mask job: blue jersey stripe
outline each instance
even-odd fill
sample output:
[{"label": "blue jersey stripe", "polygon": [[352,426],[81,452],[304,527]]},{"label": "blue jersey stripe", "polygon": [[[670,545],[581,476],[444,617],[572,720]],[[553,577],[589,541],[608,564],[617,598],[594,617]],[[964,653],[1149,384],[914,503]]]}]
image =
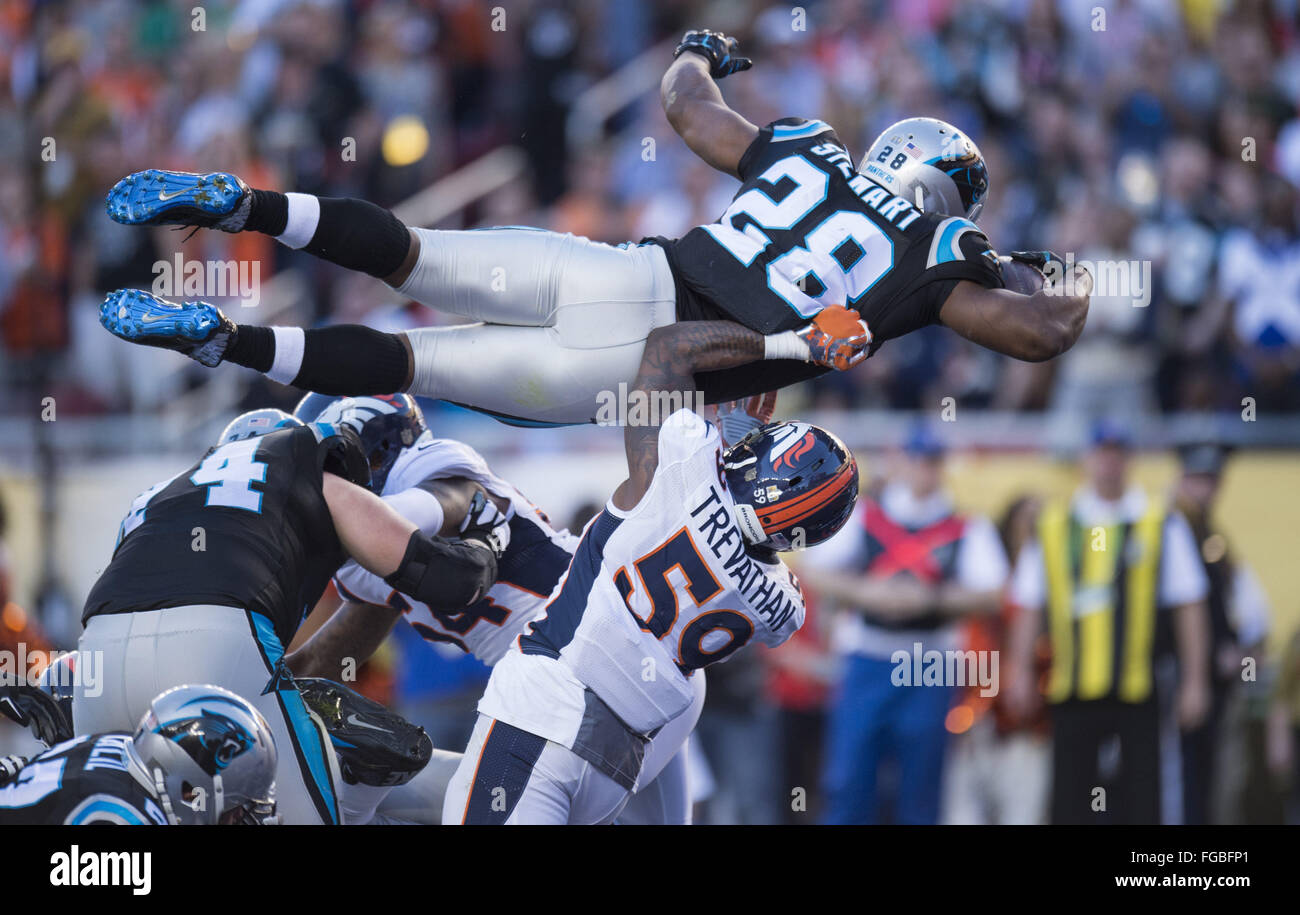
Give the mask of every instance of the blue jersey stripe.
[{"label": "blue jersey stripe", "polygon": [[554,657],[571,641],[582,618],[592,589],[601,569],[604,548],[609,538],[621,523],[621,519],[604,510],[587,528],[570,564],[567,578],[560,591],[547,607],[545,618],[531,624],[519,642],[521,651],[526,654],[541,654]]}]

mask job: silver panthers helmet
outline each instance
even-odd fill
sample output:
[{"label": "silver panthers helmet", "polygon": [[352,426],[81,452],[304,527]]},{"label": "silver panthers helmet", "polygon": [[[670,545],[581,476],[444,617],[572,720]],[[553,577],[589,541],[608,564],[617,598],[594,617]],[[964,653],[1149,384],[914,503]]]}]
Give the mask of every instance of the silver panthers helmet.
[{"label": "silver panthers helmet", "polygon": [[225,427],[217,442],[218,447],[235,441],[240,441],[269,433],[278,429],[304,425],[302,421],[284,411],[273,408],[264,408],[244,413],[234,419]]},{"label": "silver panthers helmet", "polygon": [[934,118],[917,117],[903,120],[892,125],[878,136],[860,162],[858,172],[926,212],[965,217],[973,221],[978,217],[987,195],[989,183],[987,168],[979,150],[971,139],[952,125]]},{"label": "silver panthers helmet", "polygon": [[256,824],[272,823],[275,810],[274,789],[277,755],[272,734],[266,720],[250,703],[230,691],[211,685],[183,685],[171,689],[154,698],[134,733],[133,742],[138,759],[158,793],[167,817],[177,825]]}]

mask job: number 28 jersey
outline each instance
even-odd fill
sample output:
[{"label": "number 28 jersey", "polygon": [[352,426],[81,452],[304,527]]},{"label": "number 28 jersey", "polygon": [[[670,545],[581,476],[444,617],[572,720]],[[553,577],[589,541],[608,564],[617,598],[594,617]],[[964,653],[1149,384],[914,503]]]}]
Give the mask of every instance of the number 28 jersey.
[{"label": "number 28 jersey", "polygon": [[[678,240],[652,239],[664,247],[676,281],[678,320],[733,320],[765,335],[806,325],[825,305],[841,304],[857,309],[873,332],[872,353],[885,341],[937,322],[939,309],[957,281],[969,280],[994,289],[1003,285],[996,254],[979,228],[968,219],[924,212],[857,171],[847,149],[826,123],[789,117],[763,127],[737,167],[742,186],[719,221],[695,228]],[[701,380],[710,402],[775,388],[822,373],[826,369],[783,360],[704,374]],[[902,139],[886,158],[921,154]],[[755,380],[768,382],[750,391]]]},{"label": "number 28 jersey", "polygon": [[589,688],[630,730],[646,735],[688,709],[695,696],[689,677],[697,669],[726,659],[753,641],[775,647],[789,638],[804,622],[805,606],[799,585],[785,565],[750,555],[733,515],[734,503],[720,476],[721,441],[716,430],[693,412],[682,409],[662,426],[658,445],[659,463],[648,491],[634,508],[622,512],[611,503],[587,526],[568,571],[541,616],[527,628],[512,651],[498,664],[478,709],[481,713],[570,747],[583,720],[584,690]]}]

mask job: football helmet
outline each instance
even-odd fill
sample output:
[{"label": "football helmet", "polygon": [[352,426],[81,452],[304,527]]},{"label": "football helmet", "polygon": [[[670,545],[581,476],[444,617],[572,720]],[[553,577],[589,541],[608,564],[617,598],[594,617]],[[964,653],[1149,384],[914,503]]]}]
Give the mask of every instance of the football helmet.
[{"label": "football helmet", "polygon": [[305,396],[295,408],[294,416],[304,422],[321,422],[350,425],[358,434],[370,468],[370,490],[381,494],[388,476],[400,452],[411,445],[428,429],[421,409],[413,397],[404,393],[374,396],[340,397],[312,393]]},{"label": "football helmet", "polygon": [[228,424],[222,432],[217,443],[218,447],[236,441],[240,441],[269,433],[278,429],[304,425],[301,420],[283,411],[273,408],[265,408],[247,412],[237,417]]},{"label": "football helmet", "polygon": [[174,825],[263,824],[271,821],[275,811],[274,788],[277,754],[270,728],[263,716],[250,703],[230,691],[211,685],[180,685],[155,697],[133,734],[133,749],[159,796],[165,812]]},{"label": "football helmet", "polygon": [[852,454],[836,436],[809,423],[785,421],[762,425],[723,453],[723,470],[726,483],[735,503],[737,521],[749,545],[779,551],[804,548],[826,540],[841,528],[853,511],[858,492],[858,469]]},{"label": "football helmet", "polygon": [[989,178],[982,154],[972,140],[951,124],[932,118],[917,117],[905,119],[890,126],[878,136],[860,162],[858,168],[860,173],[928,213],[938,213],[976,220],[987,197]]}]

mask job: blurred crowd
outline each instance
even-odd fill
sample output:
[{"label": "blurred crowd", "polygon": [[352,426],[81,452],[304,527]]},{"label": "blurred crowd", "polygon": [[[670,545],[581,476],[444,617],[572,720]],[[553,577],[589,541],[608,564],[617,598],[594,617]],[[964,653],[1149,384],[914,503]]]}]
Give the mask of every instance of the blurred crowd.
[{"label": "blurred crowd", "polygon": [[819,381],[808,393],[821,405],[920,407],[951,395],[962,405],[1096,413],[1118,402],[1135,413],[1189,409],[1240,410],[1246,396],[1259,411],[1300,411],[1300,118],[1300,47],[1293,5],[1279,0],[1128,0],[1102,5],[1076,0],[822,0],[793,7],[752,2],[615,0],[576,2],[253,0],[214,2],[0,2],[0,331],[9,387],[62,357],[72,370],[57,375],[67,408],[91,411],[155,406],[117,367],[96,326],[94,307],[108,289],[152,282],[152,265],[181,251],[189,258],[259,260],[263,278],[291,268],[307,281],[305,321],[359,320],[429,323],[437,316],[402,311],[386,289],[253,236],[141,234],[105,219],[102,194],[123,173],[146,166],[233,170],[256,184],[396,204],[494,147],[513,143],[527,154],[527,173],[470,205],[457,224],[537,224],[615,242],[680,233],[721,213],[735,185],[690,156],[663,119],[654,88],[605,119],[602,135],[576,143],[565,126],[582,93],[639,54],[670,42],[686,28],[706,24],[736,33],[756,68],[722,84],[730,102],[756,124],[791,115],[823,118],[859,154],[894,119],[920,114],[942,117],[970,131],[988,160],[993,190],[980,222],[999,250],[1047,248],[1088,260],[1150,263],[1145,285],[1094,297],[1087,331],[1071,352],[1046,366],[1015,364],[936,329],[893,342],[858,372]]},{"label": "blurred crowd", "polygon": [[[570,116],[590,89],[651,48],[663,66],[684,29],[709,26],[736,35],[755,67],[720,84],[730,104],[758,125],[787,115],[824,119],[856,155],[887,125],[909,115],[937,116],[967,129],[986,157],[993,186],[979,222],[999,251],[1048,248],[1086,261],[1150,263],[1149,286],[1094,295],[1086,331],[1072,350],[1047,365],[1016,364],[935,327],[892,342],[856,371],[817,379],[785,406],[931,408],[950,396],[960,405],[1087,416],[1198,410],[1300,413],[1300,24],[1288,0],[825,0],[777,6],[761,0],[108,0],[0,0],[0,391],[55,393],[61,414],[155,411],[174,392],[137,373],[155,355],[174,371],[180,360],[115,345],[98,326],[97,305],[112,288],[152,285],[156,263],[174,258],[258,262],[261,278],[295,276],[303,293],[297,324],[362,321],[389,327],[444,321],[374,282],[251,234],[139,232],[106,219],[103,194],[123,174],[146,167],[234,171],[254,185],[396,205],[501,145],[521,149],[527,168],[456,215],[447,225],[531,224],[615,242],[678,235],[721,214],[737,184],[691,156],[664,120],[654,86],[604,118],[595,138],[569,131]],[[879,651],[913,628],[878,616],[923,611],[909,585],[854,586],[834,598],[836,576],[866,576],[868,559],[857,542],[834,559],[807,558],[816,609],[791,645],[714,668],[695,758],[704,820],[734,822],[821,819],[1032,821],[1073,816],[1056,808],[1055,785],[1092,781],[1134,791],[1117,749],[1127,740],[1131,762],[1170,721],[1183,749],[1178,792],[1159,813],[1188,820],[1276,820],[1295,777],[1294,722],[1300,721],[1300,641],[1249,685],[1228,676],[1265,638],[1269,613],[1244,564],[1189,602],[1205,604],[1214,659],[1201,711],[1160,710],[1086,747],[1105,772],[1054,771],[1053,717],[1065,713],[1022,685],[1050,678],[1048,626],[1012,647],[1016,619],[1048,607],[1015,607],[1022,547],[1038,537],[1041,494],[1026,494],[995,524],[975,523],[990,579],[966,583],[969,601],[941,625],[945,645],[998,649],[1032,674],[992,701],[972,690],[879,690]],[[401,700],[444,746],[455,745],[485,676],[479,664],[408,650],[396,670],[370,665],[370,692]],[[943,521],[942,449],[920,437],[868,491],[873,505],[896,507],[899,531]],[[1191,464],[1176,495],[1203,559],[1233,556],[1208,520],[1218,468]],[[246,406],[292,405],[294,392],[242,375]],[[29,624],[8,601],[0,547],[0,634],[13,639]],[[1088,474],[1112,475],[1119,505],[1129,491],[1124,460],[1089,459]],[[1177,633],[1168,633],[1155,664],[1178,696]],[[3,397],[0,412],[26,412],[35,398]],[[807,787],[804,810],[787,802],[790,786]],[[179,377],[194,386],[212,377],[191,366]],[[1120,445],[1099,437],[1095,453]]]}]

